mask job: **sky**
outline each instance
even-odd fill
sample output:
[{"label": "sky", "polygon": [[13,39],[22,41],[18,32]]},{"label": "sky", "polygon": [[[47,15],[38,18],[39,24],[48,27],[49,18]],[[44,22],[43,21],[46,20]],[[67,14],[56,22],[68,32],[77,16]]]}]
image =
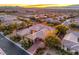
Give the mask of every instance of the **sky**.
[{"label": "sky", "polygon": [[74,3],[79,4],[79,0],[0,0],[0,4],[26,4],[30,5],[37,4],[76,4]]}]

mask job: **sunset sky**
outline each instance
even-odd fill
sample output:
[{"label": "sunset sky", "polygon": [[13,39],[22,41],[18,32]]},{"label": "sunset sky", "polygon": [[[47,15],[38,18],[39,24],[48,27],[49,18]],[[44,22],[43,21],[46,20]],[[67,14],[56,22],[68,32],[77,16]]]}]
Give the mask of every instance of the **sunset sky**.
[{"label": "sunset sky", "polygon": [[[76,4],[79,3],[79,0],[72,0],[74,1],[70,0],[0,0],[0,6],[9,6],[7,5],[12,6],[22,6],[33,7],[40,7],[53,6],[68,6],[73,4],[76,3]],[[49,5],[44,5],[44,4],[48,4]],[[54,5],[51,5],[52,4]],[[31,6],[29,6],[29,5],[30,5]]]}]

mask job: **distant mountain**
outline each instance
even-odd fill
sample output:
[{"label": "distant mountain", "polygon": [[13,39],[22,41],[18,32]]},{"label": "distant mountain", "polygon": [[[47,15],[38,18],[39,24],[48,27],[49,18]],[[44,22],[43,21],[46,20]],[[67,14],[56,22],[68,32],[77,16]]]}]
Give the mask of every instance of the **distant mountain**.
[{"label": "distant mountain", "polygon": [[[16,11],[18,13],[24,13],[24,14],[36,12],[49,12],[58,11],[61,12],[59,11],[64,12],[64,9],[72,9],[73,10],[74,9],[78,9],[79,11],[79,5],[78,4],[74,5],[62,5],[64,6],[57,4],[40,4],[36,5],[29,5],[15,6],[0,6],[0,11]],[[52,9],[53,9],[53,10],[52,11]],[[62,9],[62,10],[61,11],[61,9]],[[71,11],[72,10],[70,10],[70,11]]]},{"label": "distant mountain", "polygon": [[75,5],[71,5],[67,6],[56,7],[50,6],[52,7],[46,7],[49,9],[54,9],[52,8],[59,9],[79,9],[79,4]]},{"label": "distant mountain", "polygon": [[69,5],[71,6],[67,6],[64,8],[79,8],[79,5]]}]

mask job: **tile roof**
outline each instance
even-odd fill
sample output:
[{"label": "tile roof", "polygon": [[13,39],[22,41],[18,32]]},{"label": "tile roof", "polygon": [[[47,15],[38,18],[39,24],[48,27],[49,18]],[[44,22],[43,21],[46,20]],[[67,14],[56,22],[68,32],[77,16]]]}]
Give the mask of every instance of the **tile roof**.
[{"label": "tile roof", "polygon": [[36,24],[38,25],[34,25],[28,28],[27,28],[17,31],[17,34],[21,36],[27,35],[31,34],[31,31],[34,30],[38,32],[39,31],[45,28],[53,30],[55,29],[41,24]]},{"label": "tile roof", "polygon": [[62,44],[66,47],[72,50],[74,50],[79,51],[79,44],[78,40],[79,36],[79,32],[72,32],[70,33],[65,35],[65,36],[62,41]]}]

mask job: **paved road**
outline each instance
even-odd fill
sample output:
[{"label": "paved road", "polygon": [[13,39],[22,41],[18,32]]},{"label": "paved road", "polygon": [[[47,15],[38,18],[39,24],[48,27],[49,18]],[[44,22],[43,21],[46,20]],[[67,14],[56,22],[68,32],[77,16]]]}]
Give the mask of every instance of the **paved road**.
[{"label": "paved road", "polygon": [[24,50],[22,49],[18,46],[10,41],[1,34],[0,35],[0,47],[6,54],[7,55],[29,55],[29,53],[28,53]]}]

